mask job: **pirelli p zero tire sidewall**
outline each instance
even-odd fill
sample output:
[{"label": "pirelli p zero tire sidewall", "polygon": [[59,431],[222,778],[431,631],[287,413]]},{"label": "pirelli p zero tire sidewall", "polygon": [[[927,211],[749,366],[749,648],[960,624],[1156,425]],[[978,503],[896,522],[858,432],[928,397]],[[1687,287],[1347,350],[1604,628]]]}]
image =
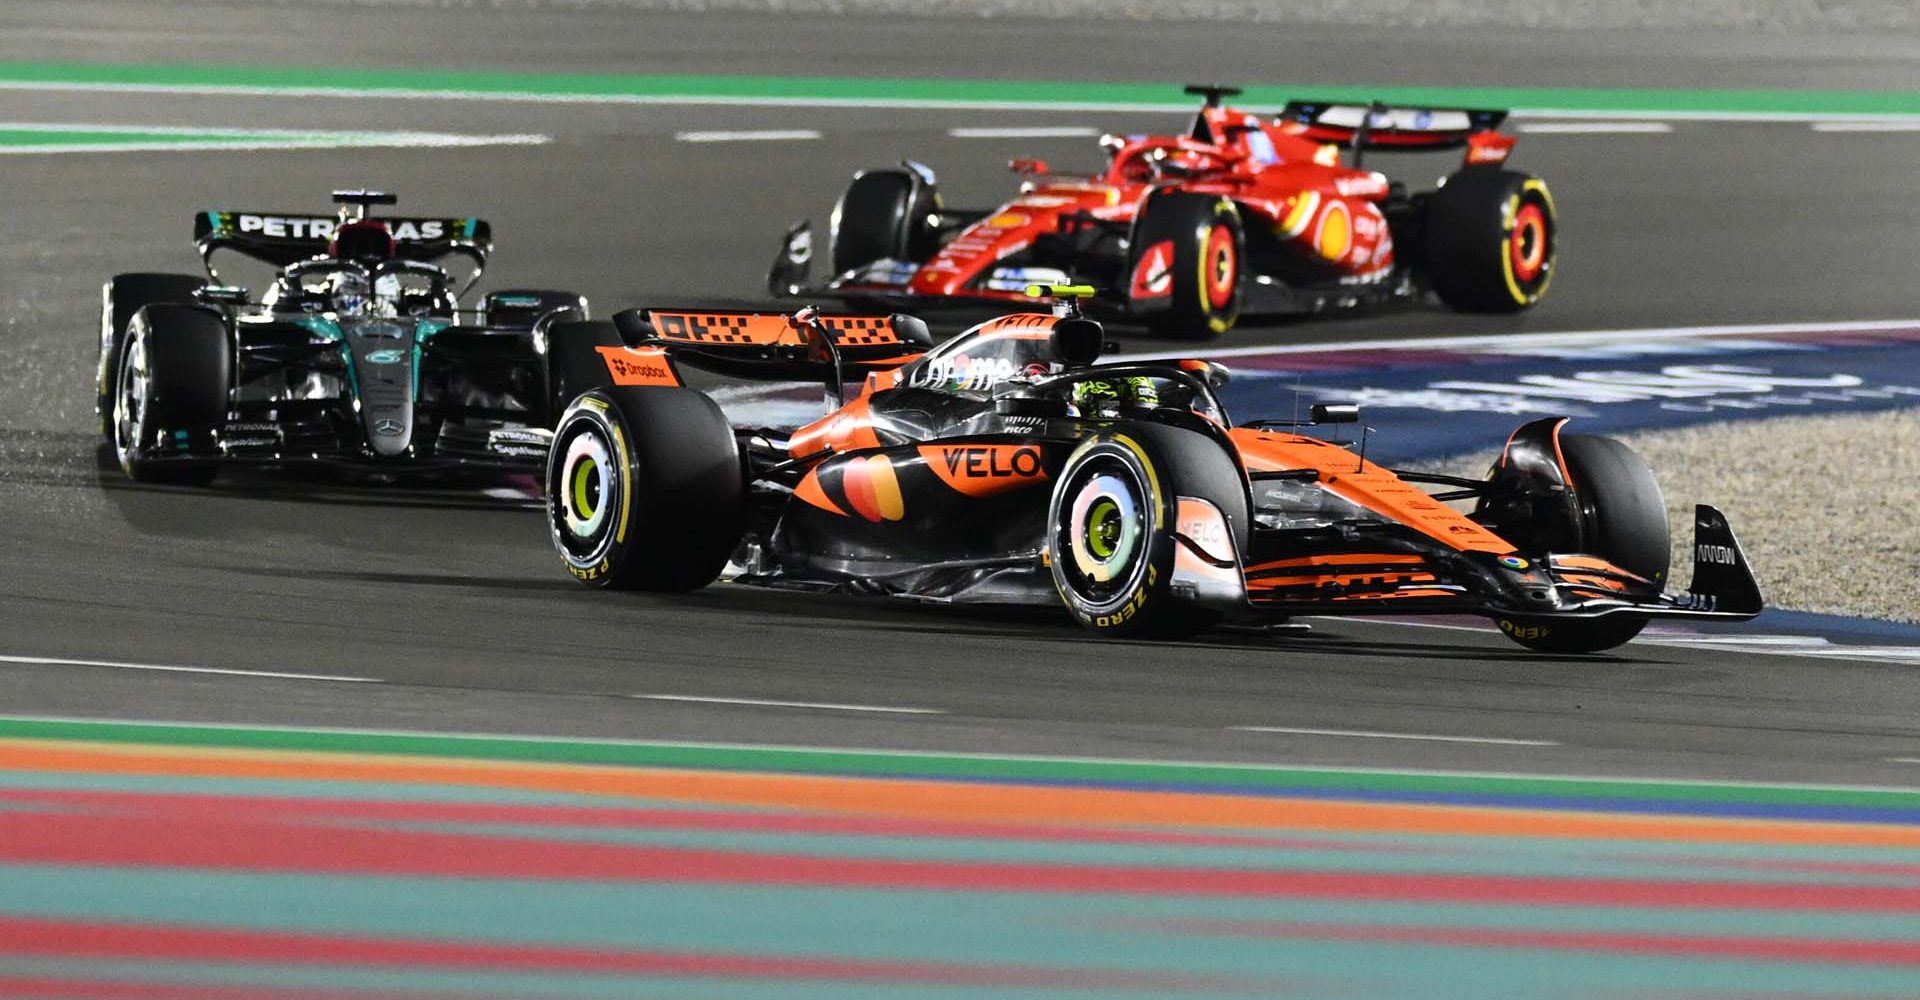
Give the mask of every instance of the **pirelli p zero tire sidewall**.
[{"label": "pirelli p zero tire sidewall", "polygon": [[609,412],[610,403],[597,391],[577,398],[558,420],[550,451],[545,486],[549,526],[554,545],[570,573],[580,582],[596,586],[613,586],[616,580],[615,552],[632,520],[632,490],[639,474],[624,430]]},{"label": "pirelli p zero tire sidewall", "polygon": [[114,408],[120,363],[125,351],[128,327],[135,313],[146,305],[163,302],[191,304],[193,291],[206,283],[204,279],[191,275],[137,272],[116,275],[103,284],[97,365],[97,398],[96,411],[104,441],[110,446],[114,444]]},{"label": "pirelli p zero tire sidewall", "polygon": [[232,346],[225,319],[205,308],[158,302],[137,310],[128,325],[116,376],[109,437],[121,468],[133,481],[203,485],[215,478],[218,466],[206,455],[214,434],[225,422],[232,379]]},{"label": "pirelli p zero tire sidewall", "polygon": [[1054,584],[1071,615],[1084,626],[1107,635],[1155,634],[1175,611],[1168,589],[1174,557],[1172,489],[1150,445],[1139,436],[1117,431],[1088,440],[1070,456],[1058,477],[1049,507],[1047,548]]},{"label": "pirelli p zero tire sidewall", "polygon": [[1557,214],[1546,183],[1529,175],[1488,166],[1476,166],[1456,172],[1427,199],[1424,255],[1428,283],[1446,306],[1462,312],[1515,313],[1532,307],[1545,296],[1557,266],[1558,246]]},{"label": "pirelli p zero tire sidewall", "polygon": [[688,592],[718,579],[740,537],[743,525],[745,484],[736,441],[726,417],[709,397],[693,390],[667,387],[615,387],[587,392],[572,403],[557,423],[544,484],[550,536],[569,573],[584,584],[615,589]]},{"label": "pirelli p zero tire sidewall", "polygon": [[1150,196],[1143,206],[1133,239],[1135,259],[1129,262],[1129,275],[1139,265],[1139,257],[1164,243],[1171,243],[1170,288],[1166,300],[1141,300],[1144,317],[1155,334],[1186,339],[1208,339],[1230,330],[1237,323],[1244,298],[1245,276],[1245,243],[1240,212],[1230,198],[1170,191]]}]

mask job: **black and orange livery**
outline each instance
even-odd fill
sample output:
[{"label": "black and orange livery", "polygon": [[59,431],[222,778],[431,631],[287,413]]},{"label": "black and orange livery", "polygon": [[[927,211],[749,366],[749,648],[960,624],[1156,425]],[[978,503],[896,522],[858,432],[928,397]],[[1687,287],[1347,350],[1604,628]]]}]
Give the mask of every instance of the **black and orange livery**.
[{"label": "black and orange livery", "polygon": [[[1693,584],[1685,592],[1667,593],[1668,528],[1664,504],[1643,462],[1612,439],[1561,433],[1565,419],[1535,421],[1516,430],[1486,481],[1391,471],[1292,422],[1234,423],[1214,392],[1226,370],[1205,361],[1097,365],[1105,334],[1069,300],[1052,314],[1018,314],[985,322],[937,346],[918,319],[887,317],[629,310],[608,323],[559,324],[552,333],[555,367],[578,372],[580,393],[557,426],[546,479],[553,539],[571,574],[587,584],[685,590],[713,582],[731,562],[739,582],[826,586],[931,601],[1063,603],[1078,620],[1100,632],[1187,633],[1222,620],[1275,620],[1301,614],[1466,613],[1488,616],[1520,644],[1551,651],[1590,652],[1626,642],[1653,616],[1752,618],[1761,596],[1723,516],[1698,506]],[[788,397],[830,396],[827,413],[797,426],[775,426],[735,403],[776,397],[784,381]],[[1350,407],[1315,406],[1313,420],[1333,430],[1358,418]]]}]

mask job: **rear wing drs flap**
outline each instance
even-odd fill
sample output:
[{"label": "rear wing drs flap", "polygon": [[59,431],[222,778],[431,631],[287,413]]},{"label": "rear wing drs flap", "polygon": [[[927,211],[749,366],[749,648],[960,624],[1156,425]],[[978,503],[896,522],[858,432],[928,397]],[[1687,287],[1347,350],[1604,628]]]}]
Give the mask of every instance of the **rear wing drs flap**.
[{"label": "rear wing drs flap", "polygon": [[[279,268],[325,254],[339,221],[334,216],[252,211],[213,210],[195,214],[193,239],[205,262],[217,250],[228,249]],[[482,269],[492,248],[491,227],[485,219],[436,217],[381,217],[393,233],[396,257],[430,263],[453,255],[466,258]]]},{"label": "rear wing drs flap", "polygon": [[[679,384],[678,366],[683,364],[735,378],[751,380],[820,380],[836,396],[844,382],[873,372],[886,371],[916,359],[932,342],[923,321],[899,313],[891,316],[822,314],[809,308],[793,313],[657,309],[630,309],[614,314],[612,321],[625,347],[599,347],[616,384]],[[660,377],[635,373],[635,361],[651,358]]]},{"label": "rear wing drs flap", "polygon": [[823,330],[833,345],[843,352],[866,348],[884,348],[887,355],[898,355],[901,350],[920,350],[900,328],[910,317],[892,316],[823,314],[802,310],[797,313],[647,309],[631,309],[615,314],[613,321],[628,343],[655,341],[712,348],[806,348],[811,341],[807,328],[810,323]]},{"label": "rear wing drs flap", "polygon": [[1367,150],[1400,151],[1428,151],[1467,147],[1467,164],[1503,162],[1515,140],[1497,131],[1510,113],[1505,110],[1487,109],[1389,106],[1378,102],[1370,105],[1324,101],[1292,101],[1277,116],[1298,134],[1314,140],[1350,146],[1357,156]]}]

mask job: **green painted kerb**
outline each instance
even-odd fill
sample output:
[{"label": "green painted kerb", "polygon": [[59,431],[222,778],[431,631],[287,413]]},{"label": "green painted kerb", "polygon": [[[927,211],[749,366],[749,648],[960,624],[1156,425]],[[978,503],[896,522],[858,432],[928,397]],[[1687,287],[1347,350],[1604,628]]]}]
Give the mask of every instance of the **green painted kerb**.
[{"label": "green painted kerb", "polygon": [[890,753],[863,751],[708,746],[637,742],[605,742],[372,732],[355,732],[12,718],[0,718],[0,737],[262,750],[339,752],[524,762],[662,767],[854,776],[1145,784],[1248,790],[1271,788],[1653,800],[1699,803],[1739,803],[1893,809],[1920,809],[1920,791],[1699,784],[1436,774],[1379,773],[1275,767]]},{"label": "green painted kerb", "polygon": [[[100,131],[79,129],[68,130],[0,128],[0,146],[11,147],[148,144],[203,144],[212,143],[241,145],[263,142],[261,133],[233,132],[214,130],[183,132],[149,132],[133,130]],[[269,136],[264,138],[285,142],[306,139],[324,139],[333,137],[324,132],[286,136]]]},{"label": "green painted kerb", "polygon": [[[1184,103],[1178,82],[1119,83],[976,80],[910,80],[820,76],[629,74],[563,74],[454,70],[142,65],[77,63],[0,62],[0,83],[201,88],[320,89],[406,93],[437,92],[479,95],[595,98],[861,101],[1032,105],[1083,104],[1158,106]],[[1830,115],[1920,115],[1920,90],[1854,91],[1376,86],[1328,85],[1304,82],[1249,86],[1239,102],[1248,106],[1273,106],[1299,96],[1347,101],[1384,100],[1392,103],[1478,106],[1567,112]]]}]

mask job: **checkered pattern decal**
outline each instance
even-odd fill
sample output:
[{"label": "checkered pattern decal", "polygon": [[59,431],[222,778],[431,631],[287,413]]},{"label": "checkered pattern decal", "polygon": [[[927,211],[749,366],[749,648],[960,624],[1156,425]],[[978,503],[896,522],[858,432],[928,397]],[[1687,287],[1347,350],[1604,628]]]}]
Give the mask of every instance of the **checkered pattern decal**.
[{"label": "checkered pattern decal", "polygon": [[[648,315],[656,337],[663,339],[709,344],[754,345],[799,345],[805,342],[794,325],[790,315],[773,313],[702,313],[650,311]],[[820,321],[836,344],[842,346],[894,345],[902,343],[888,318],[872,316],[821,316]]]}]

